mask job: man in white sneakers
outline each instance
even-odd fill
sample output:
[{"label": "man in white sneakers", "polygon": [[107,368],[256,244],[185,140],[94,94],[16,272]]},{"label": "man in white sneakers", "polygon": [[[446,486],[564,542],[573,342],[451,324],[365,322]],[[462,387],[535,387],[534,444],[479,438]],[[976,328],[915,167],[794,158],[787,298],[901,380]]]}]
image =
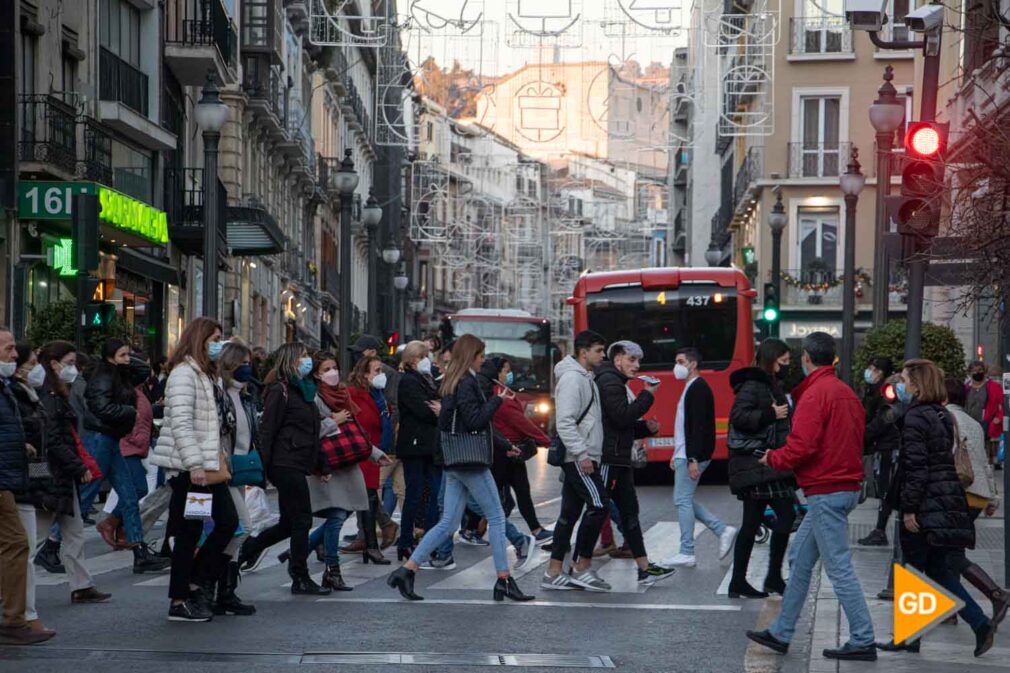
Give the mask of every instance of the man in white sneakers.
[{"label": "man in white sneakers", "polygon": [[719,538],[719,559],[725,558],[733,548],[738,529],[726,524],[694,499],[701,475],[709,465],[715,446],[715,419],[714,396],[710,387],[700,375],[701,355],[696,348],[685,348],[678,351],[674,373],[676,379],[686,381],[685,389],[678,403],[675,422],[675,452],[670,464],[671,469],[675,471],[675,489],[673,499],[678,512],[680,532],[680,553],[659,563],[664,567],[694,567],[696,563],[694,536],[695,521],[700,521]]}]

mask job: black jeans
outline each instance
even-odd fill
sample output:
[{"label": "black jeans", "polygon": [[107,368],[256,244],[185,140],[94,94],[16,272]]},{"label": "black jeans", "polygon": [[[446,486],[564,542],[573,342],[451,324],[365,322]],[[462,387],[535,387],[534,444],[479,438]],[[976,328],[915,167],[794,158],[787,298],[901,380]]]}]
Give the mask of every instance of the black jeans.
[{"label": "black jeans", "polygon": [[[229,558],[223,554],[239,525],[238,515],[227,482],[206,487],[191,487],[189,472],[183,472],[169,481],[172,491],[169,508],[169,529],[174,535],[169,593],[172,600],[186,600],[191,596],[190,584],[201,584],[222,578]],[[191,492],[209,493],[213,496],[212,507],[213,529],[197,553],[197,547],[204,528],[204,522],[200,519],[186,519],[184,515],[187,496]]]},{"label": "black jeans", "polygon": [[[506,501],[509,490],[514,491],[515,495],[515,503],[531,532],[542,527],[537,516],[531,493],[531,489],[527,472],[526,463],[509,460],[503,462],[494,473],[495,481],[503,495],[503,506]],[[506,509],[506,517],[510,514],[510,508]]]},{"label": "black jeans", "polygon": [[635,559],[647,557],[639,516],[639,504],[635,488],[633,468],[609,465],[602,465],[601,470],[602,476],[610,498],[617,507],[619,515],[619,522],[618,526]]},{"label": "black jeans", "polygon": [[253,555],[290,537],[290,558],[288,564],[288,571],[291,578],[308,576],[307,558],[309,551],[308,539],[312,523],[312,511],[309,491],[306,475],[301,470],[279,467],[269,470],[269,480],[277,489],[280,514],[278,523],[264,530],[257,536],[248,538],[243,547],[244,552]]},{"label": "black jeans", "polygon": [[[966,569],[974,565],[967,557],[964,549],[954,549],[949,552],[948,557],[951,573],[956,576],[961,576]],[[979,517],[983,510],[976,508],[969,508],[969,513],[973,522]]]},{"label": "black jeans", "polygon": [[442,470],[440,466],[435,465],[432,457],[407,457],[401,459],[404,472],[405,492],[402,510],[400,536],[397,546],[403,549],[411,548],[414,543],[414,523],[418,517],[426,485],[430,493],[424,513],[423,527],[426,531],[432,529],[439,520],[438,494],[442,477]]},{"label": "black jeans", "polygon": [[571,537],[575,526],[582,514],[582,520],[577,537],[573,559],[586,558],[591,559],[606,513],[609,509],[609,498],[598,465],[594,462],[594,471],[588,475],[575,463],[567,462],[562,467],[564,477],[560,515],[555,526],[551,558],[556,561],[563,560],[571,545]]},{"label": "black jeans", "polygon": [[769,564],[766,580],[778,580],[782,578],[782,568],[795,515],[794,498],[778,498],[774,499],[743,499],[743,512],[742,523],[735,542],[733,574],[730,586],[739,586],[746,583],[748,566],[757,533],[760,527],[766,509],[770,504],[776,515],[776,523],[771,534]]},{"label": "black jeans", "polygon": [[893,511],[893,508],[886,497],[886,493],[891,483],[895,466],[891,456],[890,452],[882,453],[876,480],[877,495],[880,500],[876,529],[886,531],[888,521]]}]

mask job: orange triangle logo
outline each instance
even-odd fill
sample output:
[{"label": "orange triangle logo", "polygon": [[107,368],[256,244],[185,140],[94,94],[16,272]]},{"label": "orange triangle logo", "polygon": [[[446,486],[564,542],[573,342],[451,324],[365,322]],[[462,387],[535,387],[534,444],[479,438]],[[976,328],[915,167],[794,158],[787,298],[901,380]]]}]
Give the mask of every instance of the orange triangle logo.
[{"label": "orange triangle logo", "polygon": [[914,569],[894,564],[894,599],[893,620],[894,642],[898,644],[915,639],[964,607],[964,602],[937,584]]}]

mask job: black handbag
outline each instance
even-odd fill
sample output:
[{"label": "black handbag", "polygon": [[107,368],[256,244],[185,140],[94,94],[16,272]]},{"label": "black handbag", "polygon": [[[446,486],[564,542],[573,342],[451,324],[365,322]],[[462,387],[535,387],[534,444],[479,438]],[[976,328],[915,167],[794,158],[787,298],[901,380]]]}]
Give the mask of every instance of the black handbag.
[{"label": "black handbag", "polygon": [[[566,448],[559,435],[555,434],[548,450],[547,459],[547,463],[552,466],[560,467],[565,463]],[[595,401],[595,395],[596,389],[593,385],[591,401],[584,411],[581,413],[576,422],[576,426],[579,426],[591,409]]]},{"label": "black handbag", "polygon": [[456,433],[456,424],[457,410],[454,408],[451,431],[440,431],[440,444],[444,468],[476,468],[485,467],[489,468],[492,464],[492,450],[491,435],[486,431]]}]

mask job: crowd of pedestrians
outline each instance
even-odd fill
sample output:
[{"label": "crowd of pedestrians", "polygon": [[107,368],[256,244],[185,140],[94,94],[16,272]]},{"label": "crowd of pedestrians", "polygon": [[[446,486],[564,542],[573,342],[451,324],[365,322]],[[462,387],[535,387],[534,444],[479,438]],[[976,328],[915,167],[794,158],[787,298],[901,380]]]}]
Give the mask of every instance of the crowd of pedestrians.
[{"label": "crowd of pedestrians", "polygon": [[[238,597],[240,575],[258,570],[271,546],[287,541],[278,561],[287,565],[292,594],[316,596],[353,590],[341,573],[341,559],[352,553],[377,566],[403,562],[385,580],[406,600],[419,601],[418,571],[454,569],[453,538],[489,548],[496,576],[488,578],[493,600],[534,601],[515,581],[508,546],[521,566],[541,547],[551,554],[540,589],[606,592],[612,588],[592,567],[600,548],[633,560],[637,583],[648,586],[700,564],[694,541],[697,522],[716,536],[719,560],[732,554],[731,600],[782,596],[782,610],[766,630],[748,632],[746,637],[779,653],[788,652],[817,562],[821,561],[849,623],[849,641],[825,657],[869,661],[881,650],[919,652],[919,642],[877,642],[848,541],[848,517],[867,490],[881,500],[875,528],[860,544],[887,544],[888,521],[895,512],[904,560],[966,601],[960,615],[974,631],[976,657],[988,651],[1010,605],[1006,591],[964,553],[975,544],[974,520],[994,513],[1000,503],[993,474],[993,428],[1003,423],[992,402],[997,394],[974,362],[967,382],[955,380],[927,360],[910,360],[897,371],[891,360],[876,356],[865,369],[862,400],[836,376],[836,342],[824,333],[809,334],[802,343],[803,380],[788,391],[793,355],[786,343],[770,338],[759,344],[754,365],[731,373],[734,396],[727,437],[729,489],[742,503],[739,528],[722,521],[695,497],[716,449],[715,397],[703,375],[703,352],[691,346],[678,350],[673,375],[683,383],[673,418],[673,503],[680,530],[679,551],[668,559],[651,560],[643,535],[634,476],[647,440],[664,430],[654,417],[659,380],[640,375],[643,347],[631,340],[609,343],[591,330],[576,335],[572,352],[555,365],[556,433],[552,438],[531,421],[513,390],[513,363],[470,334],[444,345],[436,336],[404,345],[396,369],[380,358],[381,342],[366,335],[352,345],[353,369],[341,373],[337,354],[289,342],[270,355],[224,334],[220,323],[199,317],[186,326],[171,355],[153,372],[148,359],[118,339],[108,339],[91,363],[67,341],[31,346],[0,328],[0,643],[30,644],[54,637],[36,610],[35,567],[67,575],[73,604],[99,603],[112,598],[98,589],[85,564],[85,526],[93,524],[110,548],[132,550],[134,573],[170,571],[168,620],[205,623],[217,615],[254,616],[257,608]],[[561,479],[560,514],[552,529],[542,524],[532,498],[527,463],[544,446]],[[255,534],[247,499],[250,488],[275,487],[280,519]],[[769,566],[760,589],[747,582],[751,555],[762,526],[770,529]],[[118,497],[114,510],[96,522],[88,518],[104,481]],[[168,511],[162,550],[148,548],[144,535]],[[990,599],[989,617],[961,584],[962,577]],[[318,584],[308,572],[312,552],[326,567]],[[344,538],[341,528],[355,515],[359,532]],[[528,532],[522,532],[508,517],[516,507]],[[611,525],[621,532],[623,547],[616,549]],[[147,464],[157,469],[150,495]]]}]

